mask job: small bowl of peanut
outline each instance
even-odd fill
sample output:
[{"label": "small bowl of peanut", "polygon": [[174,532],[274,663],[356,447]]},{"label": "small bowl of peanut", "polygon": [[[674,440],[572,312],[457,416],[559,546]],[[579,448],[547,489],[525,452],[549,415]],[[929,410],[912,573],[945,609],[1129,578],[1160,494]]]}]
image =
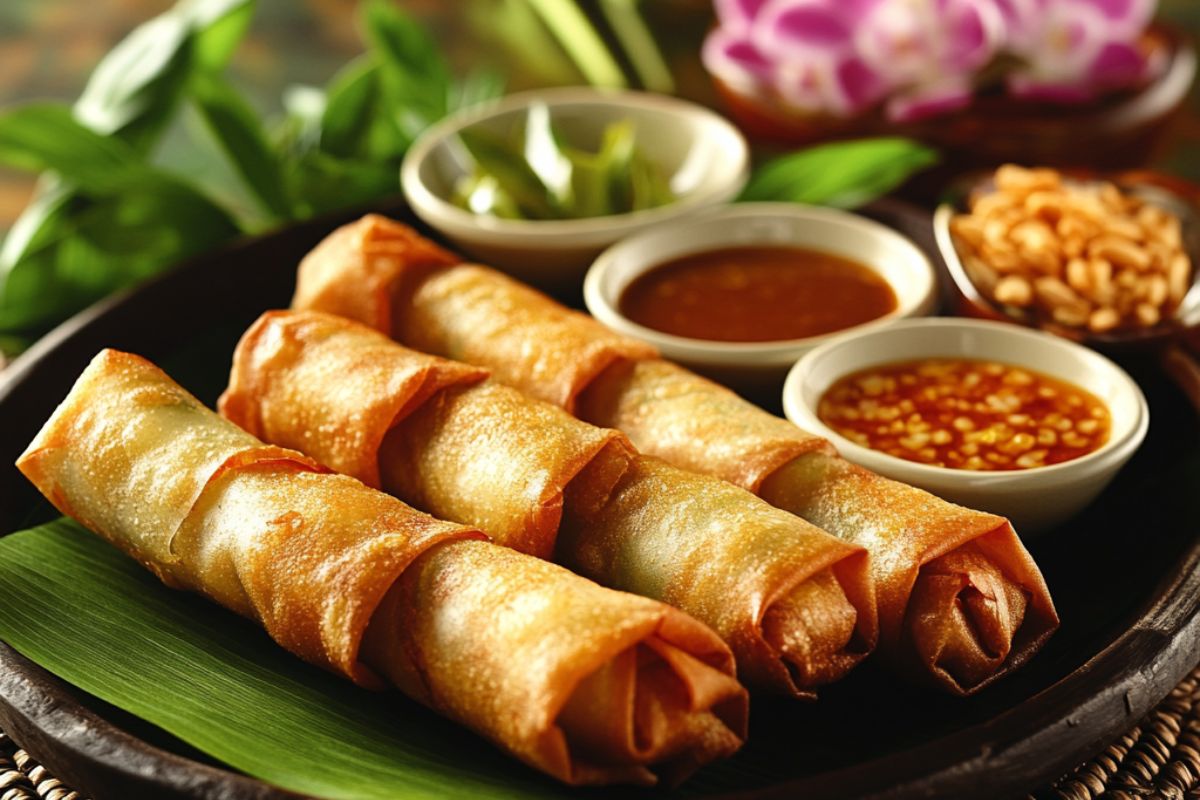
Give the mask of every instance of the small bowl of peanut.
[{"label": "small bowl of peanut", "polygon": [[955,201],[939,206],[934,217],[935,236],[946,266],[970,314],[1012,320],[1103,349],[1168,341],[1181,331],[1200,323],[1200,294],[1193,265],[1200,248],[1200,228],[1195,209],[1177,194],[1152,183],[1076,179],[1051,169],[1005,165],[983,179],[971,180]]},{"label": "small bowl of peanut", "polygon": [[947,500],[1007,517],[1024,533],[1044,531],[1078,513],[1103,490],[1140,446],[1149,428],[1149,411],[1144,395],[1130,376],[1105,356],[1058,336],[999,322],[956,318],[900,320],[883,329],[843,335],[801,357],[787,377],[782,398],[786,416],[801,427],[828,438],[845,458],[879,473],[924,489]]}]

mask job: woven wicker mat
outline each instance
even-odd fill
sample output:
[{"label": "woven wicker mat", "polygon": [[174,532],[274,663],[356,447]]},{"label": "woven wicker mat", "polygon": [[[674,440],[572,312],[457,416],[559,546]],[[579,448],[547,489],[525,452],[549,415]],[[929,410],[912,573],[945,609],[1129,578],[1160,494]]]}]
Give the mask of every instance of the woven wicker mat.
[{"label": "woven wicker mat", "polygon": [[[1196,668],[1164,701],[1135,727],[1094,759],[1080,766],[1048,787],[1028,796],[1027,800],[1133,800],[1137,798],[1161,798],[1165,800],[1200,800],[1200,667]],[[86,796],[63,784],[6,735],[0,731],[0,800],[87,800]]]}]

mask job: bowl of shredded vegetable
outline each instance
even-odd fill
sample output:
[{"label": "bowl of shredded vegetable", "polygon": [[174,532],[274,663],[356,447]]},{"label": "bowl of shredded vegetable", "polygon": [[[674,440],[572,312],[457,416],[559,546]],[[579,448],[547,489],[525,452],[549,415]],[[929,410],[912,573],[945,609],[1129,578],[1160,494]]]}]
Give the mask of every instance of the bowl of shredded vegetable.
[{"label": "bowl of shredded vegetable", "polygon": [[401,169],[401,186],[415,213],[468,254],[549,289],[576,284],[594,257],[608,245],[637,231],[733,200],[747,181],[749,157],[745,140],[733,125],[711,110],[679,99],[644,93],[574,87],[513,94],[496,102],[464,109],[428,129],[411,147]]}]

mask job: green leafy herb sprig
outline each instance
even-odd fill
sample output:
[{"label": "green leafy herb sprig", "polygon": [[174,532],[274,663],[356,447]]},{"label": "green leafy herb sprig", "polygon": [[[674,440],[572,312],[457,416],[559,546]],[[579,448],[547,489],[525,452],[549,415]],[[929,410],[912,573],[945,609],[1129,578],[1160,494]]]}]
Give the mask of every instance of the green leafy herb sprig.
[{"label": "green leafy herb sprig", "polygon": [[[285,116],[277,125],[265,126],[246,97],[226,78],[225,69],[251,21],[255,0],[180,0],[172,9],[135,29],[98,64],[76,104],[33,103],[0,110],[0,164],[40,173],[37,193],[0,248],[0,354],[16,352],[53,325],[105,295],[131,285],[232,238],[336,209],[365,205],[399,191],[398,169],[406,149],[422,130],[451,111],[501,94],[502,82],[493,71],[479,70],[458,81],[427,31],[388,0],[364,0],[359,13],[368,49],[336,74],[326,88],[292,87],[282,97]],[[757,169],[741,199],[789,201],[852,207],[887,192],[936,161],[936,153],[908,139],[888,138],[828,144],[779,157]],[[165,134],[185,113],[199,116],[224,163],[216,167],[235,173],[248,200],[219,197],[165,162],[160,147]],[[571,3],[524,0],[540,15],[541,23],[573,43],[585,42],[596,56],[605,43],[593,36],[576,37],[582,17],[570,11]],[[614,202],[604,163],[585,187],[589,215],[611,209]],[[605,70],[583,72],[594,84],[612,84]],[[639,46],[648,47],[654,40],[638,34]]]},{"label": "green leafy herb sprig", "polygon": [[[484,71],[457,82],[426,30],[386,0],[367,0],[360,10],[368,51],[340,71],[325,89],[298,87],[285,95],[286,118],[270,129],[223,72],[251,20],[255,0],[182,0],[175,7],[135,29],[98,64],[75,105],[29,103],[0,111],[0,164],[41,173],[36,194],[0,248],[0,346],[10,351],[93,301],[239,235],[337,208],[363,204],[398,191],[398,168],[406,148],[421,130],[457,107],[498,95],[502,86],[494,74]],[[196,112],[257,208],[237,209],[156,160],[165,131],[188,109]]]},{"label": "green leafy herb sprig", "polygon": [[939,160],[937,151],[914,140],[902,137],[881,137],[826,143],[775,158],[757,167],[738,201],[773,201],[815,204],[844,208],[854,208],[865,204],[898,188],[914,175],[937,164]]},{"label": "green leafy herb sprig", "polygon": [[521,123],[506,134],[469,127],[458,136],[475,163],[474,171],[461,177],[455,188],[453,202],[472,213],[514,219],[580,219],[638,211],[665,205],[673,201],[668,175],[639,151],[635,126],[629,118],[610,123],[601,134],[599,150],[592,152],[567,142],[552,123],[547,105],[533,102]]}]

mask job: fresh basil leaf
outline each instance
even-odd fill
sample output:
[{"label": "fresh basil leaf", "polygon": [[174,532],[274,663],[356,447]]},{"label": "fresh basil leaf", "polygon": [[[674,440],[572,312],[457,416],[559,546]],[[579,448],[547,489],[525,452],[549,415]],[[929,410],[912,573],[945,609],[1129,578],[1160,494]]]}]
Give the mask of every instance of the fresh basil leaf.
[{"label": "fresh basil leaf", "polygon": [[31,171],[53,171],[70,176],[72,182],[87,191],[105,193],[118,190],[129,183],[131,174],[140,172],[143,166],[134,150],[118,139],[100,135],[78,122],[66,106],[44,103],[15,107],[0,113],[0,164]]},{"label": "fresh basil leaf", "polygon": [[195,57],[200,68],[210,71],[220,70],[226,65],[245,34],[253,17],[257,0],[183,0],[172,10],[186,19],[196,35]]},{"label": "fresh basil leaf", "polygon": [[0,331],[19,331],[44,328],[112,292],[164,271],[182,259],[205,251],[239,234],[239,227],[227,213],[201,193],[163,173],[149,171],[144,179],[111,196],[96,198],[74,198],[70,212],[53,219],[53,235],[46,236],[40,247],[27,247],[19,259],[6,265],[0,276]]},{"label": "fresh basil leaf", "polygon": [[0,117],[0,160],[73,175],[74,183],[54,182],[43,189],[0,252],[0,330],[11,331],[45,327],[110,292],[165,269],[181,259],[232,238],[240,229],[232,217],[205,195],[171,175],[138,161],[132,148],[115,138],[99,136],[74,120],[65,108],[27,107]]},{"label": "fresh basil leaf", "polygon": [[301,155],[319,146],[322,132],[322,119],[327,107],[326,92],[321,88],[305,85],[292,85],[285,89],[282,96],[285,118],[282,123],[272,131],[272,141],[281,152],[283,161]]},{"label": "fresh basil leaf", "polygon": [[87,126],[101,133],[119,136],[143,153],[149,152],[177,109],[190,75],[198,66],[211,70],[223,66],[244,30],[253,9],[253,0],[185,0],[172,9],[138,27],[104,57],[94,71],[74,108],[77,118]]},{"label": "fresh basil leaf", "polygon": [[[336,74],[328,90],[325,109],[321,119],[320,147],[326,152],[341,157],[364,156],[368,150],[366,143],[369,129],[379,121],[381,83],[379,66],[371,56],[363,56],[351,62]],[[398,132],[393,128],[389,134],[394,142],[400,138]],[[401,150],[407,142],[400,142]]]},{"label": "fresh basil leaf", "polygon": [[72,188],[55,174],[44,174],[39,180],[32,200],[11,228],[0,250],[0,299],[2,299],[5,276],[15,264],[60,239],[66,229],[65,222],[69,216],[73,202],[78,199]]},{"label": "fresh basil leaf", "polygon": [[783,201],[851,208],[864,204],[895,189],[916,173],[938,163],[937,152],[915,141],[899,136],[830,143],[813,147],[774,159],[757,169],[740,197],[739,201]]},{"label": "fresh basil leaf", "polygon": [[270,144],[255,112],[242,97],[225,79],[214,73],[198,73],[190,83],[191,97],[214,137],[237,169],[244,183],[254,194],[266,210],[279,220],[290,219],[292,212],[292,203],[283,179],[278,156]]},{"label": "fresh basil leaf", "polygon": [[149,151],[174,111],[186,80],[193,42],[190,28],[184,19],[168,13],[139,26],[115,47],[96,67],[74,108],[76,117],[86,126],[101,133],[120,136],[142,152]]},{"label": "fresh basil leaf", "polygon": [[293,196],[296,200],[296,214],[302,218],[338,209],[362,206],[399,193],[399,163],[386,167],[377,162],[363,159],[342,158],[313,150],[294,160],[289,167],[287,177]]},{"label": "fresh basil leaf", "polygon": [[364,25],[371,50],[381,67],[383,108],[401,133],[410,141],[426,128],[448,112],[451,85],[449,69],[430,34],[413,19],[387,0],[368,0],[364,5]]}]

